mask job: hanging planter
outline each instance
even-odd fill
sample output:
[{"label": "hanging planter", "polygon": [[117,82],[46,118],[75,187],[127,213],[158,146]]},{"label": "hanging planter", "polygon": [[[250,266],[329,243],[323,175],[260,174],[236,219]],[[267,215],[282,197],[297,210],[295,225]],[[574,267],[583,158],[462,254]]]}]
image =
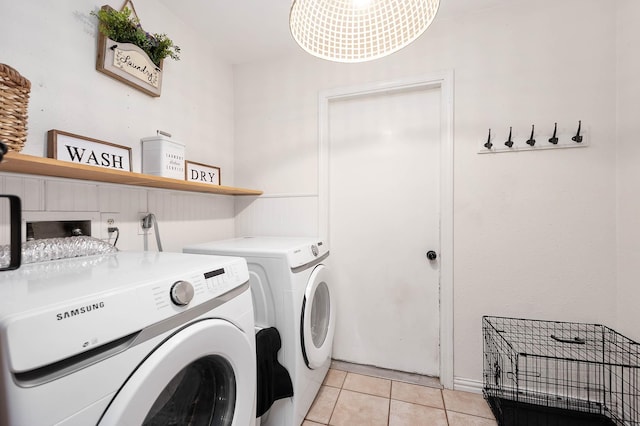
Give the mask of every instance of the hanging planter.
[{"label": "hanging planter", "polygon": [[[150,34],[142,29],[138,16],[131,0],[126,0],[121,9],[117,11],[109,6],[104,6],[97,12],[91,13],[99,19],[99,31],[96,69],[153,97],[159,97],[161,93],[163,66],[163,59],[169,57],[175,60],[179,59],[180,49],[164,34]],[[127,8],[127,4],[131,4],[131,9]]]}]

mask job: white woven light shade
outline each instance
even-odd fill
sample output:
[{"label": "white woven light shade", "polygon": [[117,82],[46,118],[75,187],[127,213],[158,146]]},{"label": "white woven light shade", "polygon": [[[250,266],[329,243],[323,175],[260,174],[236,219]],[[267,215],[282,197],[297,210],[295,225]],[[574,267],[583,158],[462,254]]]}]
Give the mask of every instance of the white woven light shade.
[{"label": "white woven light shade", "polygon": [[293,0],[290,16],[290,29],[293,37],[300,46],[312,55],[328,60],[340,62],[361,62],[371,60],[385,56],[403,48],[420,36],[433,21],[439,6],[439,0]]}]

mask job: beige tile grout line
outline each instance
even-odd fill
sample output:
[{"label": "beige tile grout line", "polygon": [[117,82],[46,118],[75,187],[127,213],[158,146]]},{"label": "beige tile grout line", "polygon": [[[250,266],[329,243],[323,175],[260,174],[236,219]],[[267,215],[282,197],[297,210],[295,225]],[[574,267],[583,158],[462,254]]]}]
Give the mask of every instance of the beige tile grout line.
[{"label": "beige tile grout line", "polygon": [[393,381],[391,381],[389,392],[388,406],[387,417],[387,426],[389,425],[390,419],[390,412],[391,406],[390,408],[391,399],[391,395],[393,383]]},{"label": "beige tile grout line", "polygon": [[448,417],[448,412],[444,398],[443,392],[441,388],[440,393],[443,409],[444,409],[445,417],[447,425],[451,424],[450,423]]},{"label": "beige tile grout line", "polygon": [[327,425],[330,425],[338,402],[343,389],[342,388],[342,384],[341,386],[337,397],[330,416]]},{"label": "beige tile grout line", "polygon": [[390,422],[391,406],[391,397],[393,393],[393,380],[390,380],[389,395],[388,402],[387,421],[387,426],[388,426]]}]

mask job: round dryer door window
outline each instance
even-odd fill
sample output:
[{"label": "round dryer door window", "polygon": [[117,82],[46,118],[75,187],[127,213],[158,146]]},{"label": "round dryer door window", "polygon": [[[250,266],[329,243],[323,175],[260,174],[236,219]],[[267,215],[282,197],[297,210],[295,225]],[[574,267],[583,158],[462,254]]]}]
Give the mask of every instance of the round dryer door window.
[{"label": "round dryer door window", "polygon": [[332,292],[327,279],[328,273],[326,267],[322,264],[315,267],[309,279],[305,292],[302,310],[302,350],[307,366],[312,369],[318,368],[330,361],[335,324],[335,309]]},{"label": "round dryer door window", "polygon": [[191,324],[169,337],[151,353],[134,371],[117,393],[97,425],[179,425],[210,426],[247,425],[255,421],[252,411],[255,401],[255,349],[243,332],[230,322],[220,319],[204,319]]}]

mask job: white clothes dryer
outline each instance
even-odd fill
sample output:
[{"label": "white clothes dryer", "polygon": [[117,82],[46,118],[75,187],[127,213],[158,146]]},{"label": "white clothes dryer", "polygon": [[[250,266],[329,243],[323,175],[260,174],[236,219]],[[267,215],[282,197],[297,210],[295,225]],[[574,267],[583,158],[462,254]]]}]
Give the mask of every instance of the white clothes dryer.
[{"label": "white clothes dryer", "polygon": [[325,241],[307,238],[247,237],[195,245],[184,248],[184,252],[193,253],[238,256],[244,257],[248,265],[257,327],[275,327],[281,335],[282,347],[278,355],[278,361],[289,371],[293,386],[293,397],[275,401],[267,414],[262,419],[262,425],[273,426],[297,426],[301,424],[316,396],[330,366],[335,325],[335,306],[327,268],[322,262],[329,256],[329,249]]},{"label": "white clothes dryer", "polygon": [[19,270],[0,273],[0,424],[7,426],[63,425],[68,426],[213,425],[249,426],[255,422],[255,378],[256,370],[254,321],[246,263],[242,258],[202,256],[178,253],[120,252],[115,254],[60,260],[22,266]]}]

